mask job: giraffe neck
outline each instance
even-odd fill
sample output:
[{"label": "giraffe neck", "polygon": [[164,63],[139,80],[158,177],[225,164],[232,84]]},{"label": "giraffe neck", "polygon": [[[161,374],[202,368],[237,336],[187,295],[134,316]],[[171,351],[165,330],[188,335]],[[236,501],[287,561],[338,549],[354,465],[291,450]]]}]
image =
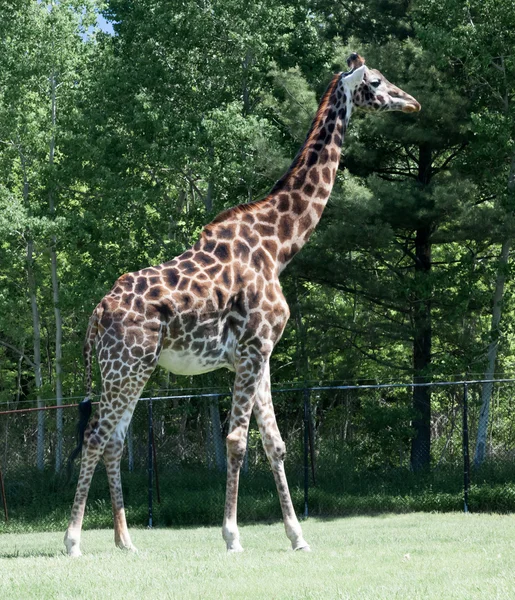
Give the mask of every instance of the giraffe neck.
[{"label": "giraffe neck", "polygon": [[277,259],[278,270],[280,273],[307,241],[320,219],[333,187],[338,169],[343,139],[350,117],[352,107],[351,94],[344,84],[344,77],[338,73],[330,83],[321,101],[315,118],[305,141],[289,169],[275,185],[263,206],[263,211],[267,204],[272,204],[279,211],[277,233],[279,244]]},{"label": "giraffe neck", "polygon": [[[323,97],[305,142],[288,170],[275,185],[267,197],[253,203],[236,206],[221,213],[204,228],[201,238],[193,248],[211,252],[215,248],[218,238],[231,239],[237,230],[238,255],[242,253],[241,244],[250,244],[254,256],[257,247],[267,255],[266,261],[279,274],[307,241],[318,223],[332,190],[338,169],[343,139],[352,109],[351,93],[345,82],[345,78],[341,73],[334,76]],[[260,263],[261,257],[254,262]],[[222,241],[219,245],[228,245]]]}]

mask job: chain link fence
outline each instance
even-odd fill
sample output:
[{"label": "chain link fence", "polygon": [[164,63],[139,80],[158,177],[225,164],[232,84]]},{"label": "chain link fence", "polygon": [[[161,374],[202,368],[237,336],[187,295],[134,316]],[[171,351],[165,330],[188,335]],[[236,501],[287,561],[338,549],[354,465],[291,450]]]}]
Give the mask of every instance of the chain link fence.
[{"label": "chain link fence", "polygon": [[[275,389],[273,395],[278,423],[287,448],[286,469],[296,508],[302,514],[344,514],[357,511],[466,508],[510,510],[515,509],[515,418],[515,379],[450,383],[349,386],[319,386]],[[203,524],[222,519],[225,478],[225,441],[229,420],[231,397],[229,393],[169,394],[161,392],[138,402],[126,439],[122,468],[127,505],[139,505],[138,521],[153,524]],[[4,485],[3,497],[13,516],[33,502],[42,506],[41,493],[71,501],[78,468],[68,484],[61,467],[76,444],[77,409],[75,404],[60,408],[48,407],[43,412],[37,409],[10,410],[8,406],[0,406],[0,469]],[[250,520],[279,515],[274,484],[256,425],[252,422],[242,474],[240,514]],[[430,463],[423,473],[413,473],[413,390],[416,385],[427,385],[431,388]],[[90,503],[107,501],[108,494],[104,476],[95,475],[104,482],[91,490]],[[485,419],[485,393],[490,392],[487,419]],[[56,416],[59,411],[62,418],[62,438]],[[481,487],[482,501],[477,499]]]}]

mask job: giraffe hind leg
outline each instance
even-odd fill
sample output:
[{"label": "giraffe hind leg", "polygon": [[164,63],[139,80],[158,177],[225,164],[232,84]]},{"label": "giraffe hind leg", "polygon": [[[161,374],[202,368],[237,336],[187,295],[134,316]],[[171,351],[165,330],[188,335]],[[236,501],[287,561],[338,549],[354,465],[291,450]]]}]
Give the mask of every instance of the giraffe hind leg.
[{"label": "giraffe hind leg", "polygon": [[[105,456],[115,520],[115,537],[118,546],[133,548],[126,526],[119,472],[119,463],[123,446],[123,439],[135,406],[148,379],[156,364],[132,364],[131,376],[121,381],[111,381],[104,376],[103,390],[99,413],[98,423],[92,423],[87,433],[82,454],[80,473],[70,519],[64,541],[68,554],[73,557],[80,556],[80,543],[82,526],[87,498],[94,471],[100,458]],[[109,443],[114,435],[113,444]]]},{"label": "giraffe hind leg", "polygon": [[84,441],[80,471],[70,521],[64,537],[64,542],[68,555],[72,557],[76,557],[81,556],[80,544],[82,524],[89,490],[94,471],[106,444],[112,432],[112,423],[101,419],[89,432],[89,436]]},{"label": "giraffe hind leg", "polygon": [[125,411],[114,432],[106,446],[103,456],[104,461],[108,478],[112,506],[114,523],[114,531],[115,545],[120,549],[137,552],[136,548],[132,543],[127,526],[125,513],[121,480],[120,466],[124,442],[128,427],[130,423],[137,401],[133,401],[129,407]]}]

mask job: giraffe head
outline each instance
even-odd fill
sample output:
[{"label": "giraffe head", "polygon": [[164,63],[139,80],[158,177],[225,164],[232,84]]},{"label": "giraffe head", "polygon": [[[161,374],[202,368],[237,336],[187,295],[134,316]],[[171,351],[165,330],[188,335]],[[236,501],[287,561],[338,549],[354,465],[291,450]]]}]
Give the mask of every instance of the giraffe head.
[{"label": "giraffe head", "polygon": [[347,64],[351,68],[351,72],[345,76],[345,83],[349,79],[349,86],[352,91],[352,102],[354,106],[367,110],[374,111],[378,110],[387,111],[417,112],[422,108],[416,99],[388,81],[378,70],[366,68],[364,58],[354,52],[347,60]]}]

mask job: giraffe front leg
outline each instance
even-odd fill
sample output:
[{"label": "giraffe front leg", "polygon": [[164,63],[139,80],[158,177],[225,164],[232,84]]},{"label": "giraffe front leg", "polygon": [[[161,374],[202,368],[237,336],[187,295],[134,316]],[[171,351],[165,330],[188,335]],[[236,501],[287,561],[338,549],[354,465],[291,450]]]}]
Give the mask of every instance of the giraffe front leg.
[{"label": "giraffe front leg", "polygon": [[242,427],[238,427],[232,430],[228,435],[226,439],[227,451],[227,473],[226,496],[223,527],[222,534],[226,544],[228,552],[242,552],[243,548],[240,542],[239,532],[237,524],[237,506],[240,470],[242,465],[246,450],[246,444],[248,429],[248,422],[246,432]]},{"label": "giraffe front leg", "polygon": [[264,448],[271,466],[279,497],[286,534],[289,539],[294,550],[310,551],[310,547],[305,540],[292,503],[284,467],[284,460],[286,449],[278,428],[272,401],[268,365],[256,397],[254,408],[254,412],[260,431]]},{"label": "giraffe front leg", "polygon": [[[222,534],[226,544],[228,552],[242,552],[237,521],[237,506],[240,470],[246,452],[249,423],[256,392],[262,369],[262,358],[248,354],[241,359],[237,370],[234,387],[229,430],[226,440],[227,452],[227,473],[226,496]],[[256,378],[256,373],[260,374]]]}]

